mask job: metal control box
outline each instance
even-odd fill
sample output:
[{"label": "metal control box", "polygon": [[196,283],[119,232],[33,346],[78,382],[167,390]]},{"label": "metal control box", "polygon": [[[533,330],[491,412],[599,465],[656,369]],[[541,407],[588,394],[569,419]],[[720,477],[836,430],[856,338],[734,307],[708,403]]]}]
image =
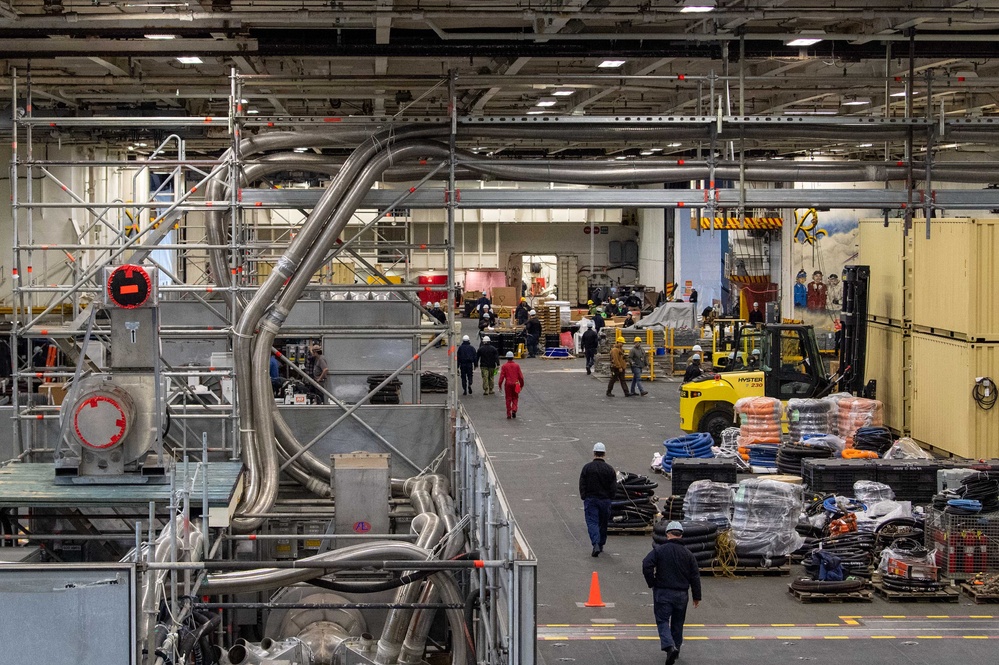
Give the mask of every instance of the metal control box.
[{"label": "metal control box", "polygon": [[335,505],[335,521],[336,533],[345,534],[389,533],[390,467],[390,454],[354,452],[343,454],[335,454],[331,456],[332,477],[331,482]]}]

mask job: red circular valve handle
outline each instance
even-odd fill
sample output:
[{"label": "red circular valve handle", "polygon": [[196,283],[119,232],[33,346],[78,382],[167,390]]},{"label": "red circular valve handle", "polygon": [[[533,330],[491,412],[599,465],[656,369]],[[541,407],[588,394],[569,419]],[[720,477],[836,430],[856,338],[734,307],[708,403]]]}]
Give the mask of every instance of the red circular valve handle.
[{"label": "red circular valve handle", "polygon": [[[105,450],[118,444],[124,435],[127,427],[127,421],[125,411],[117,401],[104,395],[98,395],[89,398],[79,404],[74,414],[74,430],[80,442],[89,448],[96,450]],[[80,415],[85,409],[98,408],[103,402],[118,412],[114,422],[118,432],[111,435],[106,442],[93,442],[87,439],[81,430],[79,421]]]},{"label": "red circular valve handle", "polygon": [[115,268],[110,275],[106,286],[109,299],[117,306],[129,309],[139,307],[146,303],[152,291],[152,282],[148,272],[143,266],[127,264]]}]

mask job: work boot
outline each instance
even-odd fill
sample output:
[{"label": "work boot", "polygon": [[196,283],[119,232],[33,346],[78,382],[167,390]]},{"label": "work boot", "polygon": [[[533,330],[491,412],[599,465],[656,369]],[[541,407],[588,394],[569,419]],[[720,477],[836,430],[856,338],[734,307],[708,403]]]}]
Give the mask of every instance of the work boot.
[{"label": "work boot", "polygon": [[645,396],[648,395],[648,391],[644,391],[643,389],[640,394],[641,396]]},{"label": "work boot", "polygon": [[512,418],[515,419],[516,419],[517,415],[517,413],[518,412],[514,411],[512,413]]},{"label": "work boot", "polygon": [[607,392],[606,395],[608,397],[612,397],[614,396],[613,393],[609,392]]},{"label": "work boot", "polygon": [[592,550],[591,555],[593,557],[598,557],[600,553],[601,550],[600,550],[599,546],[594,546]]},{"label": "work boot", "polygon": [[591,374],[591,370],[590,368],[586,368],[586,374],[589,375]]},{"label": "work boot", "polygon": [[676,648],[672,648],[667,651],[667,657],[664,665],[674,665],[678,657],[678,651]]}]

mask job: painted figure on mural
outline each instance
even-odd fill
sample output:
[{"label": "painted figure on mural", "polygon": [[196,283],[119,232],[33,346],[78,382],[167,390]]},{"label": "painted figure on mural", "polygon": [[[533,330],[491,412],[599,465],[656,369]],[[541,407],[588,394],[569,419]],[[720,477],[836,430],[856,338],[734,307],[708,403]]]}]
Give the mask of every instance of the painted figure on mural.
[{"label": "painted figure on mural", "polygon": [[828,277],[827,290],[827,308],[833,312],[839,312],[842,308],[843,286],[837,274],[833,273]]},{"label": "painted figure on mural", "polygon": [[807,289],[806,284],[807,274],[804,270],[800,270],[796,276],[796,282],[794,286],[793,297],[794,306],[803,308],[807,306]]},{"label": "painted figure on mural", "polygon": [[807,289],[806,301],[808,309],[814,311],[821,311],[826,309],[827,301],[827,287],[823,280],[823,273],[817,270],[813,272],[812,281],[808,284]]}]

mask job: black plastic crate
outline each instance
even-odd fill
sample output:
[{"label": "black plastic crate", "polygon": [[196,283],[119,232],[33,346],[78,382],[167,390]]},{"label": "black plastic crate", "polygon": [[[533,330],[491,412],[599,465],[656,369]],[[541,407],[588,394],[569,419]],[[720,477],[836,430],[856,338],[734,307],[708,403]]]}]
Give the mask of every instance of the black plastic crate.
[{"label": "black plastic crate", "polygon": [[687,490],[692,483],[699,480],[708,480],[721,483],[733,484],[737,482],[738,467],[734,461],[726,459],[714,458],[681,458],[673,460],[671,475],[671,486],[673,495],[685,496]]},{"label": "black plastic crate", "polygon": [[878,460],[877,465],[877,481],[891,487],[898,501],[910,501],[914,503],[930,503],[936,491],[936,479],[938,470],[947,466],[940,460]]},{"label": "black plastic crate", "polygon": [[822,459],[811,459],[807,458],[802,461],[802,475],[804,483],[815,493],[832,493],[845,496],[852,496],[854,483],[862,480],[877,481],[877,468],[872,460]]}]

